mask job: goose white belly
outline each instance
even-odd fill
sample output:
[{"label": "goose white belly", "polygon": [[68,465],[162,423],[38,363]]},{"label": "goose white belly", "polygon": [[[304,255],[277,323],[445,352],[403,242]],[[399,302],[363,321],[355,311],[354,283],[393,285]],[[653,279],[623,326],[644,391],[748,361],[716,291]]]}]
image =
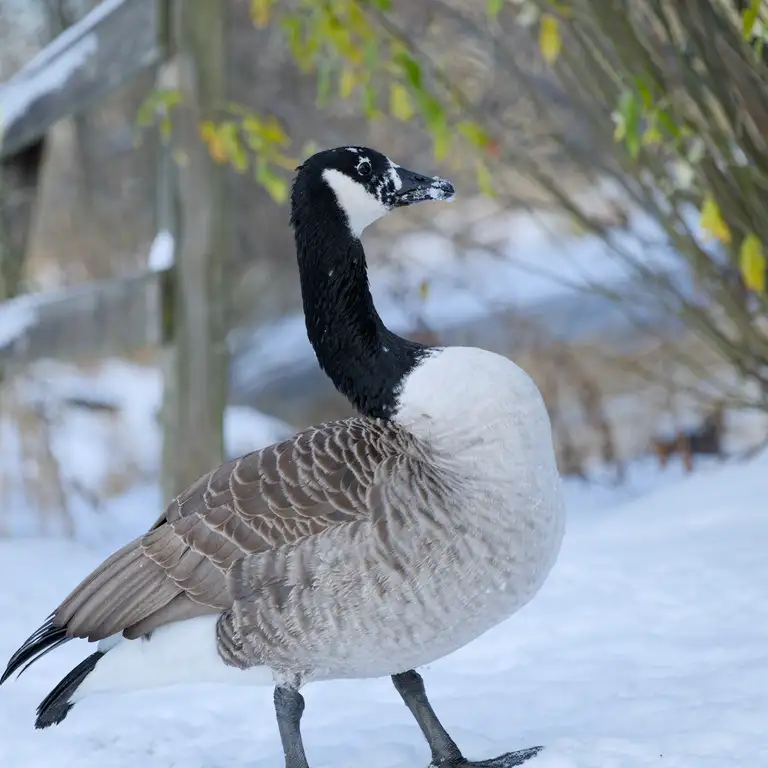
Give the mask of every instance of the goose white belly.
[{"label": "goose white belly", "polygon": [[[298,573],[311,562],[311,588],[300,588],[263,622],[277,642],[266,642],[254,651],[273,669],[299,675],[303,680],[384,676],[426,664],[455,651],[513,614],[534,596],[553,567],[564,535],[565,515],[560,479],[556,466],[548,416],[537,388],[522,370],[504,358],[478,350],[464,350],[465,356],[450,347],[428,361],[443,382],[442,398],[421,397],[408,380],[397,420],[428,445],[437,475],[451,482],[431,495],[425,480],[428,515],[417,509],[408,514],[390,515],[387,530],[380,534],[364,525],[352,536],[332,532],[295,549],[289,570]],[[398,507],[397,498],[387,502],[392,510]]]}]

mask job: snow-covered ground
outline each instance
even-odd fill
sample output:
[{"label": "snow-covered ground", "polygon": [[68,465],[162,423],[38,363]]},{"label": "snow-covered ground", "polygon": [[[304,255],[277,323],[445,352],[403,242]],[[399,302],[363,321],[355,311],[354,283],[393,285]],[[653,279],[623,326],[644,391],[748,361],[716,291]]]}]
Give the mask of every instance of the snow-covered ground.
[{"label": "snow-covered ground", "polygon": [[[711,464],[685,478],[675,466],[660,474],[649,464],[634,464],[629,484],[621,490],[568,483],[569,527],[561,558],[541,594],[516,616],[462,650],[422,670],[436,709],[469,758],[489,757],[516,748],[544,744],[547,749],[527,764],[534,768],[746,768],[768,765],[768,512],[768,456],[744,464]],[[86,654],[87,645],[76,640],[0,688],[0,766],[11,768],[122,768],[129,765],[144,768],[221,768],[282,766],[282,758],[269,690],[205,686],[91,699],[79,703],[62,725],[40,733],[33,730],[34,708],[57,680]],[[429,754],[419,732],[388,680],[310,684],[303,730],[312,768],[426,766]],[[93,544],[28,539],[0,541],[0,660],[5,660],[81,577],[119,542],[113,539]],[[119,502],[133,511],[130,525],[120,525],[119,538],[141,531],[157,514],[155,499],[136,492]]]}]

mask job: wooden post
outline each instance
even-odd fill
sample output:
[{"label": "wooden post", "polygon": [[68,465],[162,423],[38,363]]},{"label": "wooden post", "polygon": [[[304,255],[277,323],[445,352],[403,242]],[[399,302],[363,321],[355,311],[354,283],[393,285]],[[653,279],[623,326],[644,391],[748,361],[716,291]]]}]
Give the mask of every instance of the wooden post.
[{"label": "wooden post", "polygon": [[228,352],[226,340],[229,310],[229,291],[226,284],[227,246],[224,169],[212,161],[200,137],[200,121],[214,116],[225,100],[225,28],[226,4],[216,0],[170,0],[169,22],[175,72],[183,100],[173,113],[173,146],[175,187],[176,242],[172,292],[173,318],[173,344],[168,350],[164,407],[164,495],[169,499],[224,460],[223,419],[228,387]]}]

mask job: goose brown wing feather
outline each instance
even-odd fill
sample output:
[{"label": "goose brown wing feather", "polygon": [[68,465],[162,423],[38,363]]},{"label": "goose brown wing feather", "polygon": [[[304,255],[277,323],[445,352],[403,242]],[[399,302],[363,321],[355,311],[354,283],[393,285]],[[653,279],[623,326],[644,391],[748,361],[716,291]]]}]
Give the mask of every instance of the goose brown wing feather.
[{"label": "goose brown wing feather", "polygon": [[357,418],[331,422],[222,465],[196,482],[174,500],[149,531],[113,555],[81,583],[53,614],[53,625],[66,628],[68,634],[96,640],[123,631],[127,637],[137,637],[169,621],[228,610],[233,604],[226,573],[245,556],[288,546],[332,528],[371,519],[371,495],[379,481],[377,472],[387,459],[409,449],[407,435],[387,422]]}]

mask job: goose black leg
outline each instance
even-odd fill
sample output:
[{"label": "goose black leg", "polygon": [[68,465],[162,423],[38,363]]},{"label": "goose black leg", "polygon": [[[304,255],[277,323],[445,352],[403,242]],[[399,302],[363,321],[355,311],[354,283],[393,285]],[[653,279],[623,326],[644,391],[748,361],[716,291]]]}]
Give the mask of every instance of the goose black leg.
[{"label": "goose black leg", "polygon": [[467,761],[456,744],[441,724],[428,699],[422,677],[414,669],[391,676],[394,686],[413,715],[426,739],[432,752],[432,765],[436,768],[510,768],[520,765],[539,753],[543,747],[536,747],[505,754],[493,759],[476,762]]},{"label": "goose black leg", "polygon": [[292,688],[277,686],[274,692],[274,702],[278,726],[285,758],[285,768],[309,768],[303,744],[300,728],[300,722],[304,711],[305,703],[303,697],[298,690]]}]

